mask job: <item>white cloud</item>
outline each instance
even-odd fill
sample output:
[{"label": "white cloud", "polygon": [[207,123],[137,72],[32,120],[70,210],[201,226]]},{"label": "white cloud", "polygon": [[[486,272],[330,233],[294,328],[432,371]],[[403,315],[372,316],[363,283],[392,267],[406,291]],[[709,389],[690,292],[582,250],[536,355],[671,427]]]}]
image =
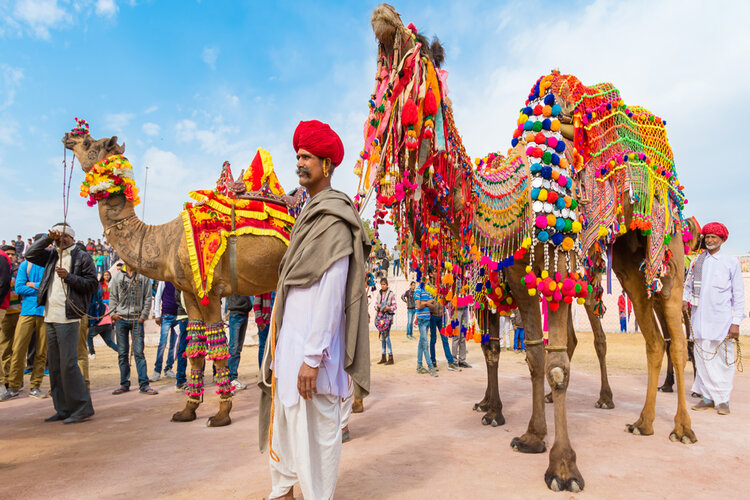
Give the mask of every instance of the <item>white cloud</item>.
[{"label": "white cloud", "polygon": [[150,114],[157,111],[160,108],[156,105],[153,105],[149,107],[143,112],[146,114]]},{"label": "white cloud", "polygon": [[118,10],[119,10],[117,5],[114,0],[97,0],[96,5],[96,13],[101,16],[108,17],[112,17],[117,14]]},{"label": "white cloud", "polygon": [[158,135],[160,131],[160,127],[158,124],[151,122],[147,122],[142,125],[142,129],[144,133],[150,136],[154,136]]},{"label": "white cloud", "polygon": [[180,121],[176,126],[177,141],[181,143],[198,142],[201,150],[209,153],[218,154],[216,153],[227,154],[235,150],[240,147],[239,143],[231,144],[227,138],[238,133],[238,128],[225,125],[221,116],[217,116],[208,128],[204,129],[200,129],[195,121],[187,119]]},{"label": "white cloud", "polygon": [[120,133],[126,128],[135,115],[131,113],[116,113],[112,114],[105,115],[106,127],[115,132]]},{"label": "white cloud", "polygon": [[34,35],[43,39],[50,39],[49,29],[71,21],[71,16],[61,7],[57,4],[57,0],[19,0],[13,12],[13,16],[18,20],[28,25]]},{"label": "white cloud", "polygon": [[201,54],[201,58],[205,64],[207,64],[211,69],[215,69],[215,65],[219,54],[219,49],[215,47],[205,47]]},{"label": "white cloud", "polygon": [[0,96],[4,96],[0,102],[0,111],[8,108],[14,103],[15,95],[17,89],[24,75],[24,73],[22,69],[9,66],[6,64],[0,64]]}]

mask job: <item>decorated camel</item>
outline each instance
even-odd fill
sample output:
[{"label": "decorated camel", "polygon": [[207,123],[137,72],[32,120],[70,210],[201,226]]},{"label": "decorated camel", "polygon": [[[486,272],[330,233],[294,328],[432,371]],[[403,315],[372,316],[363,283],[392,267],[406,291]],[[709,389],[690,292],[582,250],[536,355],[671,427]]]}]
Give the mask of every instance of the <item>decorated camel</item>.
[{"label": "decorated camel", "polygon": [[[532,413],[526,433],[512,440],[513,449],[534,454],[545,451],[544,374],[552,389],[556,432],[544,481],[552,490],[580,491],[584,485],[567,432],[565,397],[570,375],[571,302],[590,302],[599,276],[612,268],[631,298],[647,344],[649,379],[646,403],[638,421],[627,429],[636,434],[653,434],[656,382],[665,344],[654,322],[654,309],[663,312],[672,341],[671,350],[678,387],[678,408],[671,440],[695,442],[684,400],[685,339],[680,330],[683,242],[681,212],[684,200],[675,172],[663,122],[641,108],[627,108],[612,85],[585,87],[575,78],[554,72],[537,80],[518,121],[508,155],[491,154],[473,164],[463,148],[446,95],[445,72],[439,68],[443,53],[438,44],[429,45],[412,24],[405,28],[393,7],[381,4],[373,14],[372,25],[379,44],[378,70],[365,131],[365,146],[355,170],[360,176],[359,201],[364,204],[373,191],[377,194],[376,225],[390,214],[401,243],[411,245],[419,276],[434,268],[442,279],[425,287],[455,305],[473,303],[481,331],[476,333],[488,363],[489,397],[497,365],[497,315],[518,307],[526,329],[527,362],[532,376]],[[549,345],[543,345],[539,300],[546,300],[549,311]],[[464,334],[458,325],[450,324],[444,333]],[[409,247],[400,252],[409,259]]]},{"label": "decorated camel", "polygon": [[285,195],[274,174],[270,155],[261,148],[241,179],[234,181],[229,165],[225,163],[216,190],[190,192],[196,202],[187,204],[180,216],[164,224],[153,226],[139,220],[133,207],[139,202],[131,165],[124,156],[125,146],[117,144],[117,137],[95,140],[90,136],[86,122],[80,119],[76,128],[62,138],[64,146],[74,153],[86,175],[81,192],[91,206],[97,203],[105,236],[128,267],[152,279],[171,282],[182,292],[189,320],[187,329],[188,341],[186,352],[190,365],[186,406],[171,418],[175,423],[196,420],[196,411],[203,399],[203,369],[206,359],[213,360],[216,371],[215,379],[219,396],[219,411],[206,422],[210,428],[231,424],[232,390],[227,367],[228,351],[220,307],[220,298],[234,294],[253,296],[275,289],[279,263],[287,248],[290,230],[301,196],[293,200]]}]

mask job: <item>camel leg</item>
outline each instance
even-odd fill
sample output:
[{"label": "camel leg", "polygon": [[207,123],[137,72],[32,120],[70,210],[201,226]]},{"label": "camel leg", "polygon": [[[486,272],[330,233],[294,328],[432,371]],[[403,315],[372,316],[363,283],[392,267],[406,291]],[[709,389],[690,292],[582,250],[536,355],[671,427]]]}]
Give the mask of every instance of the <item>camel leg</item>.
[{"label": "camel leg", "polygon": [[[492,328],[489,329],[492,339],[482,344],[482,350],[486,361],[488,381],[486,395],[486,412],[482,418],[482,425],[500,426],[504,424],[505,420],[502,414],[502,403],[499,394],[498,371],[500,348],[500,342],[496,339],[492,333]],[[497,324],[497,318],[495,315],[492,322]]]},{"label": "camel leg", "polygon": [[659,373],[664,354],[665,344],[664,339],[655,321],[652,303],[652,299],[648,297],[644,274],[638,268],[639,259],[630,253],[617,251],[623,250],[619,239],[615,244],[613,255],[613,268],[623,288],[632,301],[635,315],[646,343],[646,347],[648,370],[648,378],[646,400],[639,418],[635,423],[626,425],[627,431],[637,435],[653,435],[653,422],[655,415],[655,405]]},{"label": "camel leg", "polygon": [[[567,335],[567,350],[568,356],[571,361],[576,348],[578,342],[574,327],[573,328],[572,313],[572,306],[569,310],[568,320]],[[553,397],[551,391],[545,395],[545,403],[553,403]]]},{"label": "camel leg", "polygon": [[220,322],[207,326],[206,330],[208,350],[207,359],[213,360],[215,371],[215,377],[217,388],[216,392],[220,396],[219,409],[216,415],[209,418],[207,422],[207,427],[219,427],[231,424],[230,414],[232,407],[232,392],[234,388],[229,379],[229,371],[227,365],[230,356],[229,354],[226,335],[223,323]]},{"label": "camel leg", "polygon": [[593,300],[589,299],[584,304],[585,309],[594,335],[594,344],[599,363],[601,382],[599,399],[595,404],[595,408],[608,409],[612,409],[616,406],[613,401],[613,395],[608,380],[606,361],[607,345],[606,336],[601,323],[600,317],[594,313]]},{"label": "camel leg", "polygon": [[663,311],[671,340],[671,357],[673,362],[675,379],[677,387],[678,404],[676,414],[674,418],[675,426],[670,435],[670,440],[687,444],[695,443],[697,439],[691,427],[691,420],[687,410],[685,381],[684,370],[687,360],[686,339],[682,330],[681,319],[682,299],[681,294],[674,293],[668,297],[659,297],[659,306]]},{"label": "camel leg", "polygon": [[532,383],[532,412],[526,432],[522,435],[511,440],[511,446],[514,450],[525,453],[542,453],[546,451],[546,445],[544,441],[547,432],[544,402],[544,361],[543,338],[540,309],[538,297],[529,295],[526,287],[522,282],[522,278],[525,273],[526,262],[520,261],[507,270],[507,278],[522,317],[525,330],[526,361],[529,367]]},{"label": "camel leg", "polygon": [[562,303],[557,311],[550,310],[549,319],[550,323],[549,342],[545,368],[547,379],[552,391],[555,425],[555,439],[549,455],[549,465],[545,475],[545,481],[548,487],[554,491],[566,490],[576,492],[583,490],[584,486],[584,480],[577,467],[576,456],[569,439],[567,424],[566,403],[566,395],[570,377],[570,363],[567,346],[569,313],[570,305]]},{"label": "camel leg", "polygon": [[174,414],[171,420],[173,422],[189,422],[196,419],[196,411],[203,399],[203,372],[205,361],[206,349],[205,324],[201,321],[190,321],[187,328],[188,344],[185,355],[189,359],[190,371],[188,382],[188,388],[186,392],[187,400],[184,409]]},{"label": "camel leg", "polygon": [[665,315],[663,309],[659,303],[655,303],[654,311],[666,344],[666,349],[667,365],[664,383],[658,387],[658,392],[665,392],[669,393],[673,392],[674,378],[674,371],[672,359],[670,352],[670,347],[671,343],[668,332],[668,327]]}]

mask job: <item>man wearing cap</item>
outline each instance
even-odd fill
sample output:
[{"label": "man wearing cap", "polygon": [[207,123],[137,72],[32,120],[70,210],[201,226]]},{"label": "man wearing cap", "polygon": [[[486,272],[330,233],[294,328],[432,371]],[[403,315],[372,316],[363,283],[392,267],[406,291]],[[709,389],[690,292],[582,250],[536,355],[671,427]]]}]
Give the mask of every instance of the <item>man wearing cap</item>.
[{"label": "man wearing cap", "polygon": [[[89,391],[78,364],[79,322],[81,317],[87,313],[92,296],[98,286],[93,260],[85,250],[75,245],[75,232],[69,225],[61,223],[51,228],[48,234],[42,237],[27,250],[25,255],[28,261],[44,268],[37,294],[37,304],[44,307],[44,318],[48,348],[47,359],[49,367],[52,399],[56,413],[44,421],[51,422],[60,420],[67,424],[81,422],[91,417],[94,413]],[[46,248],[54,242],[55,248]]]},{"label": "man wearing cap", "polygon": [[740,263],[737,259],[721,251],[721,247],[728,237],[728,230],[722,223],[713,222],[703,226],[702,233],[706,249],[691,264],[685,284],[683,298],[683,311],[692,313],[691,323],[694,339],[694,352],[697,371],[692,391],[702,395],[702,399],[692,410],[704,410],[715,408],[720,415],[730,414],[729,403],[735,369],[735,346],[732,339],[738,339],[740,323],[744,313],[744,289]]},{"label": "man wearing cap", "polygon": [[311,197],[294,224],[288,249],[280,265],[275,309],[271,321],[271,334],[266,345],[261,372],[260,442],[262,451],[269,441],[272,491],[268,498],[292,498],[294,484],[299,482],[304,498],[327,499],[333,497],[337,480],[342,438],[341,425],[341,402],[349,393],[347,374],[353,379],[357,398],[369,394],[369,327],[364,272],[370,244],[358,213],[351,200],[344,194],[331,188],[331,176],[344,157],[343,145],[338,135],[326,124],[314,121],[300,122],[294,134],[293,145],[297,155],[297,171],[300,185],[307,189]]}]

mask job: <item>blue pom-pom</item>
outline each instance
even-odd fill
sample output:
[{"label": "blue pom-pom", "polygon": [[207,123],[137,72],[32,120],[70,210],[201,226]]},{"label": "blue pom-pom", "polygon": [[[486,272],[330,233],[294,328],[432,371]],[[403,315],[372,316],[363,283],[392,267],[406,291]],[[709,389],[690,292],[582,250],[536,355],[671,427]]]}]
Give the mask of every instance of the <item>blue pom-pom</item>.
[{"label": "blue pom-pom", "polygon": [[485,274],[485,269],[482,267],[479,272],[479,276],[484,276]]},{"label": "blue pom-pom", "polygon": [[530,170],[532,174],[538,173],[542,168],[542,165],[539,163],[535,163],[531,165]]},{"label": "blue pom-pom", "polygon": [[587,113],[587,117],[590,121],[592,118],[592,113],[590,112]]},{"label": "blue pom-pom", "polygon": [[547,105],[551,106],[555,104],[555,100],[554,95],[550,93],[545,96],[544,101],[545,105]]},{"label": "blue pom-pom", "polygon": [[561,244],[564,238],[562,234],[562,233],[557,232],[559,233],[555,233],[552,237],[552,243],[557,246]]},{"label": "blue pom-pom", "polygon": [[545,231],[540,231],[537,235],[537,239],[541,242],[546,242],[549,238],[549,234]]},{"label": "blue pom-pom", "polygon": [[572,187],[572,182],[573,182],[571,178],[569,177],[568,176],[566,183],[566,187],[569,191]]},{"label": "blue pom-pom", "polygon": [[555,149],[558,153],[562,153],[564,152],[566,147],[566,143],[563,141],[559,141],[556,146]]},{"label": "blue pom-pom", "polygon": [[628,161],[629,156],[627,154],[623,156],[623,160],[626,161]]},{"label": "blue pom-pom", "polygon": [[534,122],[530,120],[526,121],[523,126],[524,130],[524,131],[528,131],[532,130],[533,124]]},{"label": "blue pom-pom", "polygon": [[613,109],[612,108],[612,104],[610,103],[609,103],[606,105],[606,109],[609,110]]},{"label": "blue pom-pom", "polygon": [[516,147],[519,141],[518,138],[513,138],[511,142],[512,147]]},{"label": "blue pom-pom", "polygon": [[533,108],[529,106],[528,106],[524,108],[523,113],[527,115],[527,116],[531,116],[535,113],[533,113]]},{"label": "blue pom-pom", "polygon": [[558,217],[555,224],[555,229],[558,231],[562,231],[565,227],[565,219],[561,217]]},{"label": "blue pom-pom", "polygon": [[481,292],[482,288],[482,285],[478,283],[475,286],[475,292]]},{"label": "blue pom-pom", "polygon": [[417,282],[421,281],[422,277],[422,273],[420,269],[417,269],[416,272],[416,280]]},{"label": "blue pom-pom", "polygon": [[532,188],[530,195],[532,200],[537,200],[539,196],[540,190],[540,188]]},{"label": "blue pom-pom", "polygon": [[552,106],[551,112],[552,116],[558,116],[561,112],[561,106],[558,104],[556,104]]},{"label": "blue pom-pom", "polygon": [[559,165],[560,157],[556,154],[553,153],[551,156],[551,163],[554,165]]},{"label": "blue pom-pom", "polygon": [[600,171],[601,176],[606,176],[608,172],[607,168],[602,168]]},{"label": "blue pom-pom", "polygon": [[515,264],[515,260],[514,256],[511,256],[507,258],[508,262],[508,263],[506,267],[511,267]]},{"label": "blue pom-pom", "polygon": [[546,166],[541,169],[541,176],[546,179],[547,179],[551,178],[552,174],[552,167]]},{"label": "blue pom-pom", "polygon": [[551,121],[549,118],[545,118],[542,122],[542,126],[544,130],[550,130],[551,128]]},{"label": "blue pom-pom", "polygon": [[565,202],[564,198],[560,197],[555,202],[557,208],[561,210],[564,208],[565,208]]}]

